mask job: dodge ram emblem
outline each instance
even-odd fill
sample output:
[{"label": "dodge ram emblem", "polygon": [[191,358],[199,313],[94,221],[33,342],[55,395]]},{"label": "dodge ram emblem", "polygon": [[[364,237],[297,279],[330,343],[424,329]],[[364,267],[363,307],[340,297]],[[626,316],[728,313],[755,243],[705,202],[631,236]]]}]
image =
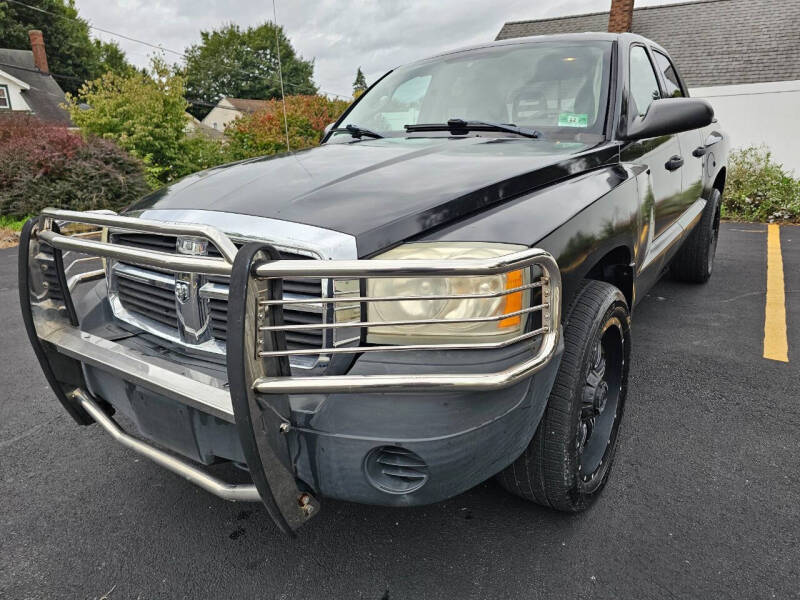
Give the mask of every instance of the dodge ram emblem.
[{"label": "dodge ram emblem", "polygon": [[174,291],[176,298],[180,304],[185,304],[189,300],[190,294],[190,287],[188,282],[182,281],[176,281]]}]

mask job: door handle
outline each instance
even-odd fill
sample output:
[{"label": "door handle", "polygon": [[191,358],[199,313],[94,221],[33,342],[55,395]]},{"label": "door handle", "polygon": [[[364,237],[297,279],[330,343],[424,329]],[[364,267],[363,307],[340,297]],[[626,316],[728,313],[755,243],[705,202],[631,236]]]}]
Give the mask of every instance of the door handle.
[{"label": "door handle", "polygon": [[692,155],[697,158],[699,158],[705,155],[707,151],[707,150],[705,146],[698,146],[692,153]]},{"label": "door handle", "polygon": [[674,171],[678,169],[683,166],[684,162],[683,157],[676,155],[670,158],[665,164],[665,168],[669,171]]}]

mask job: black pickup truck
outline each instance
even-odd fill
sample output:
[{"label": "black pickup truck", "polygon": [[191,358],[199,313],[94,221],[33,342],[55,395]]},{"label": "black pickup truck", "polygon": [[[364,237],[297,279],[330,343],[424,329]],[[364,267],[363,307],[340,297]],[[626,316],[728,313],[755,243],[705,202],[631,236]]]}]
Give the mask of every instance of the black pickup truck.
[{"label": "black pickup truck", "polygon": [[[625,402],[632,344],[631,311],[663,273],[701,284],[711,276],[729,145],[706,102],[690,97],[665,49],[637,35],[582,34],[509,40],[451,52],[395,69],[376,82],[327,132],[319,148],[212,168],[150,194],[121,214],[48,209],[25,226],[19,253],[20,301],[28,333],[46,377],[66,411],[80,424],[98,423],[118,441],[224,499],[262,502],[278,526],[289,534],[319,512],[321,496],[397,507],[441,501],[494,476],[514,494],[559,510],[580,512],[596,499],[609,477]],[[232,468],[207,466],[225,461],[247,471],[244,484]]]}]

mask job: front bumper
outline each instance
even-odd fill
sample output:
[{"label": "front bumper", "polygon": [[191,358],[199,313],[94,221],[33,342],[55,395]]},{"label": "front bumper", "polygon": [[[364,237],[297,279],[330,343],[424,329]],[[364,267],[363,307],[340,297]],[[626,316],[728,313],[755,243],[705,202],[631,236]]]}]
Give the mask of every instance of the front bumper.
[{"label": "front bumper", "polygon": [[[29,336],[53,389],[72,416],[82,423],[98,422],[119,441],[223,498],[244,500],[260,498],[283,531],[292,532],[318,511],[314,494],[372,503],[415,504],[437,501],[460,492],[496,473],[523,452],[539,420],[558,364],[560,283],[557,265],[544,251],[533,249],[487,261],[394,261],[281,261],[267,244],[251,244],[237,251],[224,234],[206,226],[167,224],[102,214],[48,210],[24,229],[20,251],[20,298]],[[434,346],[393,348],[362,347],[335,349],[358,355],[347,376],[292,377],[281,332],[280,277],[295,276],[356,278],[390,276],[482,275],[529,267],[540,269],[536,286],[542,289],[540,325],[511,344]],[[99,269],[67,274],[62,253],[123,259],[133,263],[192,272],[231,275],[227,371],[214,372],[129,343],[101,328],[84,326],[71,292],[102,275]],[[163,231],[204,237],[220,249],[220,259],[180,256],[117,246],[85,237],[60,234],[57,222],[64,222],[147,231]],[[402,448],[425,461],[427,483],[412,493],[388,491],[365,474],[369,458],[377,447]],[[103,401],[135,418],[143,436],[204,463],[218,456],[246,462],[255,484],[234,485],[214,480],[193,464],[166,453],[119,430]],[[51,247],[60,291],[55,301],[37,288],[34,259],[41,243]],[[209,452],[203,427],[210,421],[219,435],[237,438],[227,452]],[[153,413],[164,417],[154,424]]]}]

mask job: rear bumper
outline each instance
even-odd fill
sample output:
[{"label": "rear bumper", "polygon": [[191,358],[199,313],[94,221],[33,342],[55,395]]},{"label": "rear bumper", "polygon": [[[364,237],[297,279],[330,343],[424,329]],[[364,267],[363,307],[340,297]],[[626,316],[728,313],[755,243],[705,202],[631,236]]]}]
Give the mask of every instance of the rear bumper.
[{"label": "rear bumper", "polygon": [[[177,267],[165,252],[122,249],[108,243],[60,235],[53,218],[98,225],[140,226],[147,232],[164,224],[94,214],[53,212],[50,216],[24,228],[20,250],[20,298],[28,334],[51,385],[68,411],[82,424],[97,422],[120,442],[217,495],[230,500],[262,500],[279,526],[289,533],[318,511],[314,494],[375,504],[404,505],[431,503],[455,495],[497,473],[523,451],[538,424],[557,368],[561,346],[558,310],[560,287],[557,268],[549,255],[534,249],[488,261],[439,261],[447,264],[414,264],[402,272],[407,276],[490,274],[536,265],[542,269],[542,327],[509,344],[480,347],[441,346],[420,348],[357,348],[349,351],[357,355],[347,375],[294,377],[289,372],[285,342],[280,343],[281,307],[261,309],[273,297],[275,282],[290,274],[338,277],[388,276],[399,268],[396,261],[326,261],[323,266],[269,260],[270,246],[253,244],[237,251],[219,231],[189,226],[187,234],[202,236],[227,248],[222,259],[179,257]],[[110,327],[99,327],[96,313],[84,323],[85,305],[76,309],[71,296],[75,287],[98,277],[98,269],[70,277],[63,266],[62,251],[113,258],[200,273],[231,274],[227,368],[206,369],[196,361],[178,361],[132,334],[119,335]],[[425,484],[411,492],[394,489],[370,475],[370,458],[387,447],[389,452],[409,453],[424,472]],[[221,458],[247,464],[254,485],[233,485],[210,478],[198,465],[167,453],[121,430],[110,417],[109,405],[132,419],[141,436],[199,463],[209,463]],[[52,248],[60,293],[42,295],[31,266],[41,243]],[[108,314],[100,285],[93,288],[94,312]]]}]

